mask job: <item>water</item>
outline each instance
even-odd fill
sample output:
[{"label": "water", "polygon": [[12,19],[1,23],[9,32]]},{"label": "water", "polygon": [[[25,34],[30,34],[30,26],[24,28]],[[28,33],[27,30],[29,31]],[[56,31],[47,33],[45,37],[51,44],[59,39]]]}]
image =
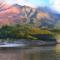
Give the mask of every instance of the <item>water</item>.
[{"label": "water", "polygon": [[22,58],[24,58],[21,60],[60,60],[60,45],[55,45],[57,46],[45,46],[37,47],[33,47],[25,49],[22,50],[23,54],[24,53]]},{"label": "water", "polygon": [[29,48],[25,47],[26,48],[22,47],[24,48],[5,48],[7,49],[3,48],[5,49],[0,49],[0,60],[60,60],[60,44],[59,44],[55,46],[47,46],[33,47],[27,47]]},{"label": "water", "polygon": [[60,44],[59,44],[57,45],[56,46],[56,60],[60,60]]}]

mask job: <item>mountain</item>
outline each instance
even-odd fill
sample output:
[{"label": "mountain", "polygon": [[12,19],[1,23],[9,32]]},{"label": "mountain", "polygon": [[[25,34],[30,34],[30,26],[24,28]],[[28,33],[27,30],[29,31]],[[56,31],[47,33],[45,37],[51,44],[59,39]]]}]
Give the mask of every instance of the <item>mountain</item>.
[{"label": "mountain", "polygon": [[10,6],[7,8],[3,8],[2,12],[1,10],[0,13],[0,25],[10,24],[14,24],[15,19],[17,22],[18,16],[21,12],[22,11],[21,7],[17,5],[12,5],[14,6]]},{"label": "mountain", "polygon": [[37,8],[38,12],[38,15],[37,16],[41,23],[40,27],[46,28],[44,27],[51,28],[55,27],[55,26],[60,19],[60,14],[59,14],[48,7],[39,7]]},{"label": "mountain", "polygon": [[36,8],[28,6],[23,6],[16,4],[13,5],[8,7],[9,8],[3,7],[2,8],[0,11],[0,26],[3,25],[8,25],[15,24],[19,24],[32,23],[37,23],[35,24],[41,27],[45,27],[52,28],[60,19],[60,14],[58,14],[54,11],[47,7],[40,7]]},{"label": "mountain", "polygon": [[[9,8],[3,7],[2,8],[0,11],[0,25],[4,25],[9,24],[7,25],[13,24],[26,22],[26,16],[24,15],[26,15],[24,10],[26,7],[26,9],[28,16],[33,9],[34,12],[34,8],[33,7],[31,11],[30,12],[31,7],[27,6],[23,6],[16,4],[13,5],[8,7]],[[28,14],[28,12],[29,12],[29,13]]]}]

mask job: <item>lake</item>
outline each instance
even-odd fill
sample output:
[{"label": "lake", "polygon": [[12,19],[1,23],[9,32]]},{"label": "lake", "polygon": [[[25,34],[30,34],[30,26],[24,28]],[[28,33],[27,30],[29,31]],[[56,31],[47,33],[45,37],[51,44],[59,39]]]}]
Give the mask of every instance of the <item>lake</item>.
[{"label": "lake", "polygon": [[24,54],[23,60],[60,60],[60,44],[59,44],[55,46],[43,46],[37,47],[33,47],[29,49],[25,49],[22,51],[25,51],[25,56]]},{"label": "lake", "polygon": [[23,48],[25,47],[21,48],[9,48],[5,49],[4,47],[4,49],[0,49],[0,60],[60,60],[60,44],[55,45],[57,46],[47,46],[33,47],[27,47]]}]

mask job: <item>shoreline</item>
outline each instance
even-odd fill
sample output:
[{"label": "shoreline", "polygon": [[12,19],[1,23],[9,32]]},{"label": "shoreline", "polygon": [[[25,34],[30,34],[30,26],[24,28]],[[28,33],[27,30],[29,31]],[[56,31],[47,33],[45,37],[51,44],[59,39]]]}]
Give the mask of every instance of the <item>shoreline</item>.
[{"label": "shoreline", "polygon": [[56,45],[58,43],[55,41],[48,41],[36,40],[29,40],[31,41],[25,40],[17,40],[19,41],[11,42],[3,42],[1,43],[0,41],[0,47],[3,47],[1,48],[6,47],[13,47],[11,48],[16,47],[20,47],[33,46],[47,46]]}]

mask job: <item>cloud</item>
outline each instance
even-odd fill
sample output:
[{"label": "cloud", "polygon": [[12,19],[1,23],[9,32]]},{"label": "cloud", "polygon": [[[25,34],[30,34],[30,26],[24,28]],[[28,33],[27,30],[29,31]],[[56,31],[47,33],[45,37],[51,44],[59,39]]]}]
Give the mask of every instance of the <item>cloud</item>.
[{"label": "cloud", "polygon": [[35,7],[35,5],[31,3],[27,0],[17,0],[16,2],[18,3],[16,4],[25,5],[32,7]]},{"label": "cloud", "polygon": [[27,1],[29,0],[5,0],[3,1],[7,4],[12,4],[10,5],[14,4],[25,5],[27,5],[31,7],[36,7],[31,3]]},{"label": "cloud", "polygon": [[50,2],[51,8],[59,13],[60,13],[60,0],[50,0]]},{"label": "cloud", "polygon": [[[42,6],[42,7],[47,6],[51,8],[59,13],[60,13],[60,0],[3,0],[4,1],[6,2],[4,3],[11,4],[15,4],[16,3],[22,5],[27,5],[31,7]],[[2,0],[0,0],[1,2]]]},{"label": "cloud", "polygon": [[16,0],[5,0],[3,1],[7,4],[15,4],[16,2]]}]

